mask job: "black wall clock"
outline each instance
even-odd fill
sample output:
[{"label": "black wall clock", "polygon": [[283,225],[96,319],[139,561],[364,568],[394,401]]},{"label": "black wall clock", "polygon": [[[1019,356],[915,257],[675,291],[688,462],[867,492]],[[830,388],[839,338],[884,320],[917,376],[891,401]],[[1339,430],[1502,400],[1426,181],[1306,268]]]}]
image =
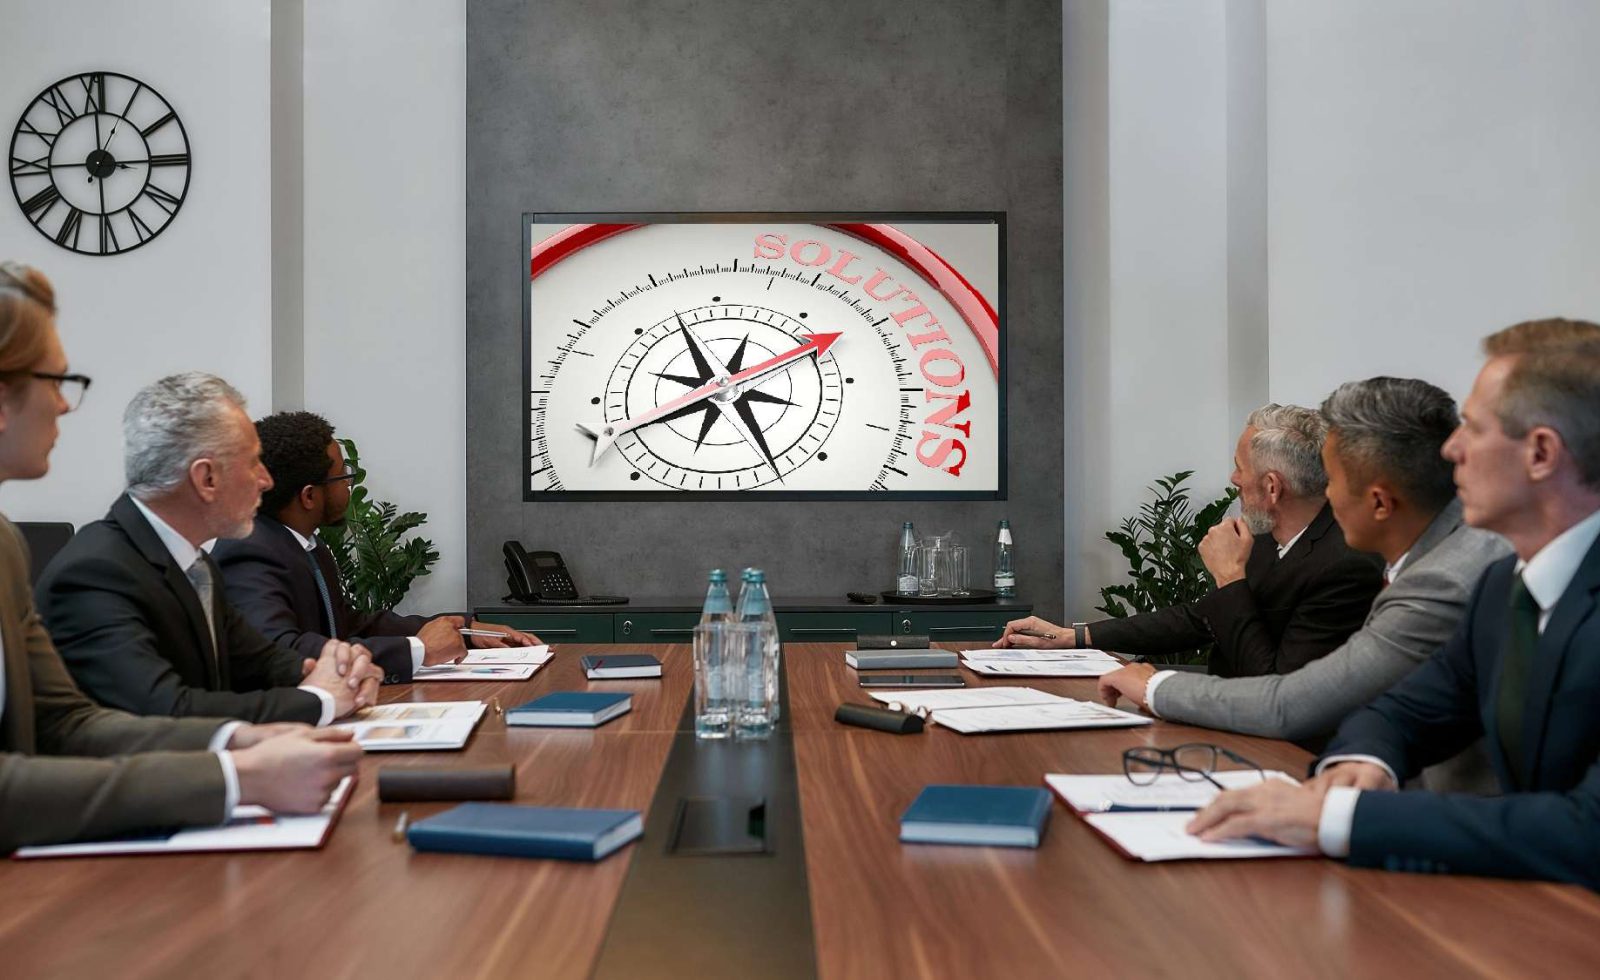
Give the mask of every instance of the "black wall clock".
[{"label": "black wall clock", "polygon": [[22,114],[12,135],[9,172],[15,199],[33,226],[61,247],[87,255],[109,255],[129,251],[151,241],[171,223],[186,197],[191,171],[191,153],[184,126],[169,102],[147,84],[116,72],[88,72],[66,78],[45,89]]}]

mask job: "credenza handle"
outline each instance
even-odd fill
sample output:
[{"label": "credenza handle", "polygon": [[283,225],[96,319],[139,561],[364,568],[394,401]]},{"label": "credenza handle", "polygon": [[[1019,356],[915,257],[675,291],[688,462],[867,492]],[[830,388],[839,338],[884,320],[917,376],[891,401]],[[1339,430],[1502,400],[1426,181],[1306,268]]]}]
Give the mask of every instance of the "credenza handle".
[{"label": "credenza handle", "polygon": [[966,625],[961,626],[929,627],[929,633],[946,632],[962,632],[985,631],[991,631],[1001,628],[993,625]]},{"label": "credenza handle", "polygon": [[576,629],[562,629],[540,628],[535,631],[542,637],[557,634],[570,634],[574,635],[580,632]]},{"label": "credenza handle", "polygon": [[650,628],[651,635],[692,635],[694,631],[693,628]]},{"label": "credenza handle", "polygon": [[857,634],[857,629],[849,627],[836,627],[834,628],[792,628],[788,631],[792,634],[815,634],[842,633]]}]

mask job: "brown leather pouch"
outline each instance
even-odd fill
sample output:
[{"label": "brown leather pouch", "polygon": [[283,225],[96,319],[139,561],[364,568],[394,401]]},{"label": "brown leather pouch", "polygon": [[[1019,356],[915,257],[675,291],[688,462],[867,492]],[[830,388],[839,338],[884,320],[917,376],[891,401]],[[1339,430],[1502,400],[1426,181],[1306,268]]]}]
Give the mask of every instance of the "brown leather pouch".
[{"label": "brown leather pouch", "polygon": [[378,799],[383,802],[447,801],[466,800],[509,800],[514,798],[515,784],[515,770],[512,764],[469,768],[449,767],[412,767],[392,766],[380,768],[378,774]]}]

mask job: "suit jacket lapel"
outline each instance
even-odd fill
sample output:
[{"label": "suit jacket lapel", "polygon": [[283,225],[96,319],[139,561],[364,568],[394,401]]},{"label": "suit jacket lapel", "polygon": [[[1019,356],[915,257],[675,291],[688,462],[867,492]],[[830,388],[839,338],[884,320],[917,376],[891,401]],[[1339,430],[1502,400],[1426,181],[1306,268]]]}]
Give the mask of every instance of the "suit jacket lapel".
[{"label": "suit jacket lapel", "polygon": [[[228,680],[215,650],[207,620],[194,587],[183,570],[178,568],[171,554],[153,528],[125,493],[113,505],[107,519],[120,526],[140,553],[161,575],[167,587],[182,605],[190,630],[201,653],[202,666],[212,690],[228,690]],[[219,576],[214,576],[212,602],[216,602],[216,593],[222,586]]]},{"label": "suit jacket lapel", "polygon": [[22,611],[15,608],[12,599],[15,589],[7,582],[0,610],[0,642],[4,643],[3,666],[5,676],[4,731],[4,749],[23,754],[32,754],[35,750],[31,676],[28,670],[26,640],[18,626],[24,622]]},{"label": "suit jacket lapel", "polygon": [[1600,539],[1586,555],[1573,579],[1552,610],[1550,618],[1537,643],[1533,667],[1528,682],[1528,702],[1524,716],[1523,742],[1526,753],[1524,772],[1528,773],[1529,789],[1538,786],[1536,761],[1542,753],[1542,739],[1547,726],[1549,703],[1572,637],[1579,625],[1594,612],[1596,605],[1594,595],[1600,588]]}]

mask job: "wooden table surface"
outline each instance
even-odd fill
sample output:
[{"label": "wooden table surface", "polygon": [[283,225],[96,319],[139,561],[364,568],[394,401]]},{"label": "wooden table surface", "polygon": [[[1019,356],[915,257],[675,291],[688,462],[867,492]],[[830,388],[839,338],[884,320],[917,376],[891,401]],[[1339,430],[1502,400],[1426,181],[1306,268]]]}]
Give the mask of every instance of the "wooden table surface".
[{"label": "wooden table surface", "polygon": [[[1094,972],[1121,976],[1582,975],[1600,963],[1600,898],[1577,887],[1354,870],[1320,859],[1144,865],[1121,858],[1058,802],[1039,850],[901,845],[897,817],[928,782],[1040,785],[1044,772],[1117,772],[1124,747],[1202,740],[1226,745],[1268,767],[1301,771],[1307,754],[1284,743],[1170,725],[1091,732],[964,736],[936,727],[922,735],[899,736],[836,725],[830,718],[840,700],[867,701],[834,644],[786,644],[785,652],[817,962],[823,976],[1049,976]],[[451,804],[378,804],[374,793],[378,766],[516,763],[518,803],[647,809],[691,686],[687,645],[648,647],[667,664],[661,681],[586,682],[578,656],[617,648],[562,645],[553,661],[526,683],[431,683],[385,688],[384,701],[497,699],[506,707],[549,691],[588,688],[634,691],[634,711],[596,731],[508,729],[489,711],[463,753],[368,754],[354,795],[327,846],[319,851],[8,862],[0,867],[0,976],[568,977],[590,973],[634,849],[662,843],[644,840],[597,864],[415,853],[390,837],[400,811],[418,819]],[[1074,697],[1092,697],[1093,681],[1032,678],[1035,687]]]}]

